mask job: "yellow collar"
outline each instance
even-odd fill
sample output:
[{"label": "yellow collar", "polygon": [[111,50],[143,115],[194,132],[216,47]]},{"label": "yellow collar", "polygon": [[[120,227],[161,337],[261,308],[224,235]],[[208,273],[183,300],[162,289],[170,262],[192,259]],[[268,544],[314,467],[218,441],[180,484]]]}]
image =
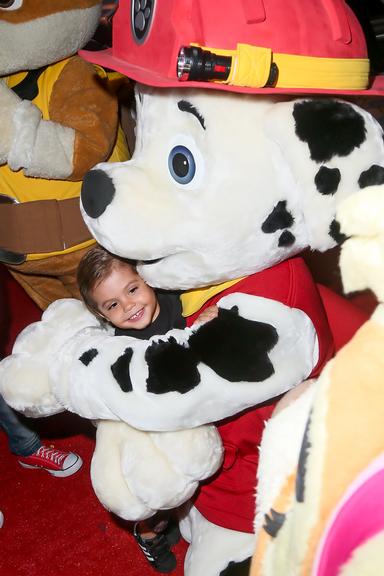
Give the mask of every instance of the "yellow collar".
[{"label": "yellow collar", "polygon": [[196,289],[185,292],[181,295],[181,299],[183,314],[184,318],[190,316],[199,310],[209,299],[233,285],[241,281],[244,278],[237,278],[237,279],[229,281],[216,285]]}]

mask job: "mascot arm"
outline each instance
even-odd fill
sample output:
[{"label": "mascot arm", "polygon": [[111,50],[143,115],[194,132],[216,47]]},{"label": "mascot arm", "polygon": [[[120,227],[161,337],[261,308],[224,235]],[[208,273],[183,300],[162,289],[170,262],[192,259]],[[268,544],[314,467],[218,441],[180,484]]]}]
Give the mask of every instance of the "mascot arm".
[{"label": "mascot arm", "polygon": [[116,95],[112,90],[109,82],[106,73],[99,68],[98,74],[94,67],[80,58],[72,58],[65,68],[55,85],[55,89],[50,102],[50,118],[65,126],[71,127],[75,133],[73,160],[73,169],[70,179],[75,180],[82,179],[85,173],[100,161],[106,160],[109,156],[115,143],[118,123],[118,104]]},{"label": "mascot arm", "polygon": [[[41,321],[27,328],[17,339],[12,355],[0,364],[1,385],[6,401],[16,409],[40,416],[62,408],[91,419],[120,420],[140,429],[166,431],[194,427],[227,417],[279,395],[294,387],[310,374],[317,361],[317,338],[313,324],[305,313],[276,301],[241,293],[234,293],[219,300],[219,316],[208,323],[183,330],[174,329],[163,336],[155,336],[146,341],[123,336],[117,337],[99,326],[97,320],[76,300],[57,301],[46,310]],[[44,383],[45,403],[42,408],[41,395],[38,384]]]},{"label": "mascot arm", "polygon": [[158,510],[175,508],[188,500],[193,494],[201,481],[215,473],[222,461],[222,446],[220,436],[213,425],[203,426],[192,429],[172,432],[145,432],[137,430],[122,422],[99,421],[96,438],[96,446],[91,465],[91,477],[94,490],[99,499],[105,507],[124,519],[135,521],[150,517]]},{"label": "mascot arm", "polygon": [[[149,517],[159,509],[168,509],[181,505],[193,495],[200,482],[215,473],[222,461],[222,446],[220,436],[215,426],[210,425],[174,432],[146,432],[135,430],[123,422],[99,421],[96,439],[96,448],[92,461],[91,474],[94,490],[105,507],[127,520],[137,520]],[[64,410],[64,406],[53,393],[50,384],[50,370],[58,360],[58,350],[66,350],[68,354],[71,347],[66,345],[67,339],[75,345],[77,332],[87,341],[101,341],[108,336],[113,341],[119,342],[120,338],[112,337],[85,308],[79,300],[64,299],[54,302],[44,313],[41,321],[31,324],[20,333],[14,345],[13,354],[0,362],[0,375],[1,393],[10,405],[29,416],[47,416]],[[63,377],[62,383],[65,387],[64,365],[60,364],[59,372]]]},{"label": "mascot arm", "polygon": [[291,308],[279,302],[246,294],[234,293],[219,300],[219,316],[206,324],[183,330],[172,330],[163,336],[155,336],[146,341],[125,337],[112,337],[106,332],[80,332],[60,349],[50,370],[50,379],[56,398],[68,409],[84,417],[121,420],[137,428],[161,431],[192,427],[222,419],[277,396],[295,386],[309,375],[316,363],[318,343],[314,327],[307,315],[300,310]]},{"label": "mascot arm", "polygon": [[6,161],[12,170],[24,169],[25,175],[29,176],[58,179],[81,180],[85,172],[99,162],[107,159],[115,141],[118,120],[116,96],[109,91],[104,79],[99,76],[93,67],[79,58],[70,58],[53,86],[52,93],[48,94],[50,120],[43,119],[40,109],[28,100],[22,100],[13,94],[3,83],[0,87],[0,110],[5,105],[5,112],[1,111],[1,116],[8,114],[5,133],[0,150],[0,161]]},{"label": "mascot arm", "polygon": [[43,314],[40,321],[30,324],[18,335],[13,348],[12,355],[5,358],[0,362],[0,392],[6,402],[16,410],[21,412],[30,417],[48,416],[62,411],[66,408],[57,399],[52,390],[49,369],[56,361],[58,352],[77,331],[83,330],[87,333],[96,330],[101,330],[99,322],[83,305],[80,301],[73,299],[61,299],[51,304]]}]

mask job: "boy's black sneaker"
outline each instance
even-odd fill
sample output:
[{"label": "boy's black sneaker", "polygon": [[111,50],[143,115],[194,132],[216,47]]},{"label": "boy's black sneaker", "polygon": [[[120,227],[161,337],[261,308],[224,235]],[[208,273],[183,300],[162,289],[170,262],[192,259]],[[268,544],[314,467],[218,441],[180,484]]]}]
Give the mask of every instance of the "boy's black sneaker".
[{"label": "boy's black sneaker", "polygon": [[137,532],[137,524],[134,525],[133,535],[151,566],[156,570],[162,573],[168,573],[172,571],[176,568],[176,558],[170,549],[170,546],[167,539],[163,533],[159,534],[155,537],[151,539],[143,539]]}]

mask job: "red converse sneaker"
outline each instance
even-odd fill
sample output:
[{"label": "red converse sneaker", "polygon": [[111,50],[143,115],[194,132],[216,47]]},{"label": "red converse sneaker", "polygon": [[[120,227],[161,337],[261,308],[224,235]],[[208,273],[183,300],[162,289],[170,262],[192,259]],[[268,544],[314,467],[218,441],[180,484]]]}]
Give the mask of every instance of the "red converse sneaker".
[{"label": "red converse sneaker", "polygon": [[64,477],[72,475],[80,469],[83,463],[80,456],[71,452],[64,452],[55,448],[54,446],[41,446],[36,452],[29,456],[18,458],[19,463],[25,468],[44,469],[52,475],[59,477]]}]

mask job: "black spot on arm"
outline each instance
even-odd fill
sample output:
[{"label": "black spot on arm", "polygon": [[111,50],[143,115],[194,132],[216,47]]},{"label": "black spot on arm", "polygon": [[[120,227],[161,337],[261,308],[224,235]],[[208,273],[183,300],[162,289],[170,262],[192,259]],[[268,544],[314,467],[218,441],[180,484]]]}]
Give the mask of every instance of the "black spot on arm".
[{"label": "black spot on arm", "polygon": [[197,366],[199,360],[194,351],[181,345],[172,337],[167,341],[161,341],[155,342],[146,350],[145,359],[148,365],[149,373],[147,381],[147,391],[156,394],[161,394],[174,391],[184,394],[188,392],[198,385],[200,381],[200,376]]},{"label": "black spot on arm", "polygon": [[362,172],[359,178],[358,183],[360,188],[364,188],[370,186],[376,185],[380,185],[384,183],[384,167],[377,165],[373,165],[367,170]]},{"label": "black spot on arm", "polygon": [[112,374],[123,392],[129,392],[133,390],[131,381],[129,368],[133,353],[133,351],[131,348],[127,348],[124,352],[116,361],[111,367]]},{"label": "black spot on arm", "polygon": [[278,338],[275,328],[269,324],[245,319],[239,316],[237,306],[230,310],[220,309],[217,317],[200,327],[189,339],[190,346],[204,363],[211,368],[220,376],[231,382],[245,381],[254,382],[264,381],[275,372],[267,353],[276,345]]},{"label": "black spot on arm", "polygon": [[279,201],[272,211],[268,216],[263,223],[261,228],[264,233],[273,233],[281,229],[288,228],[292,226],[294,221],[292,214],[286,209],[287,201]]},{"label": "black spot on arm", "polygon": [[265,523],[263,526],[264,530],[272,537],[276,537],[279,531],[283,525],[286,517],[285,514],[279,513],[272,509],[270,511],[270,515],[265,514],[264,519],[265,517]]},{"label": "black spot on arm", "polygon": [[296,125],[296,133],[300,140],[307,143],[310,151],[311,159],[317,162],[327,162],[335,155],[346,156],[365,141],[366,133],[364,118],[349,104],[329,99],[320,100],[305,100],[294,105],[293,114]]},{"label": "black spot on arm", "polygon": [[341,178],[339,169],[335,168],[331,169],[326,167],[327,166],[322,166],[318,171],[314,179],[318,192],[324,195],[331,195],[335,194],[338,188]]},{"label": "black spot on arm", "polygon": [[81,355],[79,359],[85,366],[88,366],[93,359],[98,355],[98,350],[94,348],[88,350]]}]

